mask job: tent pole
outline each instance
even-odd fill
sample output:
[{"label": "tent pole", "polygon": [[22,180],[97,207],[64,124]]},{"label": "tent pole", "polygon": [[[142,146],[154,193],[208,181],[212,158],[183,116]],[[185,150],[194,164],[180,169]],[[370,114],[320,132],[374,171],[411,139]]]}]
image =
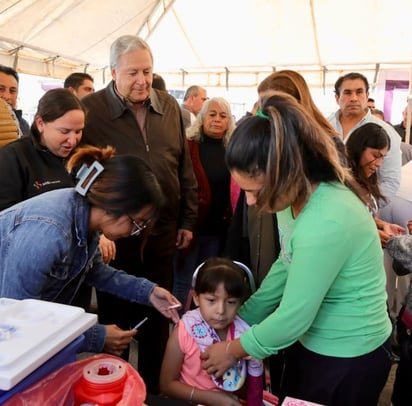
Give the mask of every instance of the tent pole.
[{"label": "tent pole", "polygon": [[405,143],[409,144],[410,142],[410,135],[411,119],[412,101],[412,97],[410,93],[408,97],[407,112],[407,117],[405,133]]},{"label": "tent pole", "polygon": [[324,66],[322,68],[322,81],[323,93],[325,96],[326,92],[326,78],[327,68],[328,67]]},{"label": "tent pole", "polygon": [[14,53],[13,65],[13,69],[15,69],[17,71],[18,64],[19,52],[24,47],[21,45],[17,47],[10,51],[10,55],[13,55]]},{"label": "tent pole", "polygon": [[179,69],[181,70],[182,80],[182,86],[184,89],[185,85],[185,77],[187,73],[184,69]]},{"label": "tent pole", "polygon": [[409,94],[407,100],[408,100],[407,107],[407,115],[405,137],[405,143],[409,144],[410,142],[410,134],[411,120],[412,100],[412,60],[411,62],[410,72],[409,83]]},{"label": "tent pole", "polygon": [[373,81],[372,86],[372,91],[374,92],[376,85],[377,81],[380,68],[380,64],[378,62],[375,66],[375,72]]},{"label": "tent pole", "polygon": [[230,72],[228,68],[227,67],[223,68],[225,69],[225,81],[226,91],[229,91],[229,76]]}]

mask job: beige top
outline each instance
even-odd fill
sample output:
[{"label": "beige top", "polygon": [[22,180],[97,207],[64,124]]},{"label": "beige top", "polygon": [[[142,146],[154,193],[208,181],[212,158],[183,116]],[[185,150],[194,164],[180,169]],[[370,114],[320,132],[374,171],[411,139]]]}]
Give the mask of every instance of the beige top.
[{"label": "beige top", "polygon": [[15,121],[11,107],[2,99],[0,97],[0,148],[12,141],[16,140],[19,136],[19,131]]}]

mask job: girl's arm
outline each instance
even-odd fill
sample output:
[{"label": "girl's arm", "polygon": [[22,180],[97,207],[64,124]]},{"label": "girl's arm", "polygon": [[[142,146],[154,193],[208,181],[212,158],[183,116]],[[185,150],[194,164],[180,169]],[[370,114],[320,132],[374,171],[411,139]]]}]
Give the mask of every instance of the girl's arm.
[{"label": "girl's arm", "polygon": [[178,333],[178,328],[175,328],[169,337],[164,356],[160,376],[160,388],[162,393],[172,398],[190,402],[194,404],[201,404],[207,406],[212,406],[216,405],[223,406],[241,406],[241,404],[235,395],[219,391],[211,391],[199,389],[181,382],[179,379],[184,356],[179,346]]}]

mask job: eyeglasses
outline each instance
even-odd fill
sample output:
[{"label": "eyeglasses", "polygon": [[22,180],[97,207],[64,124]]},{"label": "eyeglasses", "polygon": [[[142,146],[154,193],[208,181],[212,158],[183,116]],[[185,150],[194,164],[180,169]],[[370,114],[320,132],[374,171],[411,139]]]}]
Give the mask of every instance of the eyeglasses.
[{"label": "eyeglasses", "polygon": [[130,216],[129,215],[131,222],[132,220],[133,227],[132,232],[131,230],[130,236],[136,236],[138,235],[149,226],[152,220],[153,219],[149,219],[145,221],[140,225]]}]

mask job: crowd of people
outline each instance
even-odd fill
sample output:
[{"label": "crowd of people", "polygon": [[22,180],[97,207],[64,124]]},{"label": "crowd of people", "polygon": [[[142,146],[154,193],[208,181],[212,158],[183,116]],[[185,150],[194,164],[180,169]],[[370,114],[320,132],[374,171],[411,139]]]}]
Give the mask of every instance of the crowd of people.
[{"label": "crowd of people", "polygon": [[[48,90],[41,98],[31,127],[17,108],[18,74],[14,69],[0,65],[0,96],[7,104],[19,135],[0,149],[0,296],[18,299],[33,298],[75,305],[98,313],[99,324],[87,331],[82,351],[110,353],[128,359],[131,339],[138,337],[138,369],[149,392],[204,405],[262,405],[265,386],[264,362],[269,366],[271,391],[282,401],[287,395],[329,406],[360,405],[375,406],[388,377],[397,347],[408,348],[408,336],[399,344],[394,326],[402,322],[410,276],[397,276],[392,269],[392,251],[386,251],[407,232],[410,205],[399,205],[410,171],[401,166],[405,126],[393,126],[378,116],[367,78],[356,71],[339,77],[335,84],[336,113],[327,119],[315,105],[304,77],[291,69],[272,73],[259,84],[254,110],[236,123],[228,100],[222,97],[208,98],[206,89],[195,84],[187,89],[182,106],[168,93],[162,77],[153,73],[153,53],[145,41],[130,34],[115,39],[110,50],[111,82],[96,92],[92,75],[75,72],[65,79],[63,88]],[[393,396],[393,406],[402,406],[411,370],[409,351],[398,351],[401,364]],[[401,278],[406,288],[395,301],[395,291],[387,281]],[[250,268],[255,289],[250,289],[242,267]],[[96,291],[97,309],[91,309],[92,288]],[[146,317],[147,321],[138,332],[131,327]]]}]

